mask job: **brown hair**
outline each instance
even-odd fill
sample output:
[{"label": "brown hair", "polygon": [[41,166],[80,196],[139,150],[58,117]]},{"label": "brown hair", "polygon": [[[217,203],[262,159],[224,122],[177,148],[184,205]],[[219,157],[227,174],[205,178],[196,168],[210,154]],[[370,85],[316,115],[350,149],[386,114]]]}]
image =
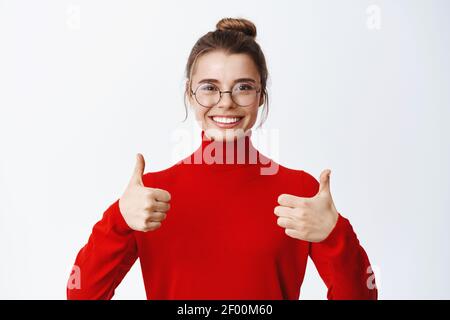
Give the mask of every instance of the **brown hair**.
[{"label": "brown hair", "polygon": [[244,53],[249,55],[257,67],[261,80],[261,93],[264,99],[263,115],[262,115],[260,127],[267,118],[268,112],[268,99],[267,84],[268,72],[265,57],[259,45],[255,40],[257,34],[255,25],[249,20],[241,18],[222,18],[216,25],[216,30],[207,33],[197,40],[192,49],[187,62],[185,72],[187,78],[184,97],[185,110],[186,116],[184,120],[187,118],[187,108],[186,97],[191,96],[190,85],[195,64],[199,57],[208,52],[215,50],[223,50],[228,54],[233,54]]}]

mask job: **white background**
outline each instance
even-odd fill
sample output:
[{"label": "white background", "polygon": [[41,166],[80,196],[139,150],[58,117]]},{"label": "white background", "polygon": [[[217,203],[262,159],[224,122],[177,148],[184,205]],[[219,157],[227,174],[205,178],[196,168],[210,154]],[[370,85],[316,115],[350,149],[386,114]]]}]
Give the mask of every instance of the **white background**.
[{"label": "white background", "polygon": [[[352,0],[338,1],[166,1],[48,1],[1,0],[0,8],[0,299],[65,299],[66,282],[77,252],[86,242],[92,227],[109,205],[120,196],[131,175],[136,152],[143,153],[147,161],[146,171],[165,169],[174,162],[172,134],[181,128],[192,131],[195,125],[191,118],[183,124],[184,110],[182,101],[183,71],[190,49],[200,36],[214,28],[221,17],[244,17],[254,21],[258,30],[258,40],[266,54],[270,75],[271,108],[265,130],[278,130],[280,137],[278,155],[267,153],[286,166],[307,171],[318,178],[323,169],[332,168],[331,189],[337,209],[350,220],[377,273],[380,299],[450,298],[449,171],[449,83],[449,1]],[[137,262],[115,293],[117,299],[145,299],[140,267]],[[300,298],[309,299],[326,299],[326,289],[310,260]],[[371,7],[380,10],[379,29],[373,28]]]}]

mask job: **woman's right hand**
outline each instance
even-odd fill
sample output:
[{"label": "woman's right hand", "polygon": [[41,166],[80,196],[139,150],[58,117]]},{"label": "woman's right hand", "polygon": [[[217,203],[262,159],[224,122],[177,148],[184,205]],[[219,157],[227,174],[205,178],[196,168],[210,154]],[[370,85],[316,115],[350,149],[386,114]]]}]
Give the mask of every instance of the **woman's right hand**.
[{"label": "woman's right hand", "polygon": [[144,173],[145,163],[144,158],[140,152],[137,156],[137,162],[131,179],[125,191],[119,201],[119,207],[122,215],[128,226],[133,230],[146,232],[156,230],[161,226],[161,222],[166,218],[166,213],[170,207],[171,194],[165,190],[155,188],[151,188],[144,186],[142,179]]}]

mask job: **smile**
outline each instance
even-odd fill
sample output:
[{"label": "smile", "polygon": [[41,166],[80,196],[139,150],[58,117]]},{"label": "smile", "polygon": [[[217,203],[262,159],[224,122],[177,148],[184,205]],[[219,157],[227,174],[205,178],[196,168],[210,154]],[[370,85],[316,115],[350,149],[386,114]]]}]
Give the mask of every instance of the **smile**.
[{"label": "smile", "polygon": [[209,118],[213,120],[213,121],[218,127],[223,128],[230,128],[235,126],[241,122],[241,120],[245,117],[239,116],[210,116]]}]

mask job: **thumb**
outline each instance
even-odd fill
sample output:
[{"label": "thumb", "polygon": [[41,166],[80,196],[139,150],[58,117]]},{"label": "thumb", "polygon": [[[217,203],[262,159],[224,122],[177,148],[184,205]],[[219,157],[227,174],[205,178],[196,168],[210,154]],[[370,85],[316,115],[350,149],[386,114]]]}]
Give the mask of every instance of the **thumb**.
[{"label": "thumb", "polygon": [[329,169],[323,170],[320,176],[320,181],[319,192],[317,193],[326,192],[331,193],[330,190],[330,178],[331,170]]},{"label": "thumb", "polygon": [[143,185],[142,177],[144,173],[145,166],[145,162],[144,158],[142,154],[138,153],[136,156],[136,162],[132,177],[130,183],[131,184]]}]

